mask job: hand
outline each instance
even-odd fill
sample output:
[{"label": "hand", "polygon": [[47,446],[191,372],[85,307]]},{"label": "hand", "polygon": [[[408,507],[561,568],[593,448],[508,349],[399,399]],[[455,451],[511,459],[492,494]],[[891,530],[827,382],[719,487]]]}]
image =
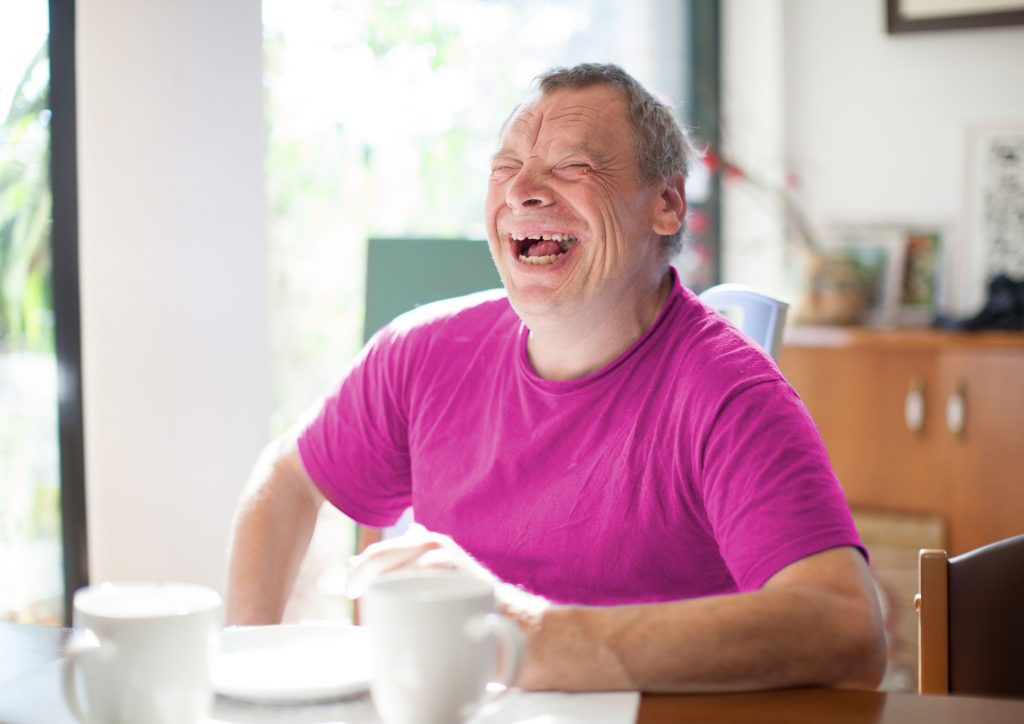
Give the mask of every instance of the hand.
[{"label": "hand", "polygon": [[447,536],[429,531],[421,525],[413,524],[403,535],[370,545],[360,554],[349,559],[346,595],[354,599],[361,597],[375,580],[387,573],[402,571],[443,570],[459,570],[487,581],[494,586],[497,610],[511,619],[519,626],[526,638],[526,653],[522,665],[519,684],[530,686],[533,680],[544,682],[543,669],[537,671],[537,664],[531,654],[531,641],[540,636],[544,612],[549,609],[550,603],[515,586],[502,582]]},{"label": "hand", "polygon": [[495,585],[498,610],[525,625],[534,622],[550,604],[543,598],[530,594],[518,587],[502,582],[448,536],[430,531],[419,524],[414,523],[400,536],[370,545],[360,554],[349,559],[346,595],[353,599],[361,597],[375,580],[386,573],[402,571],[435,570],[460,570]]},{"label": "hand", "polygon": [[349,565],[346,595],[352,599],[361,597],[375,580],[386,573],[402,571],[435,570],[457,570],[465,572],[497,585],[497,579],[449,537],[442,534],[432,532],[415,522],[403,535],[368,546],[361,554],[349,559]]}]

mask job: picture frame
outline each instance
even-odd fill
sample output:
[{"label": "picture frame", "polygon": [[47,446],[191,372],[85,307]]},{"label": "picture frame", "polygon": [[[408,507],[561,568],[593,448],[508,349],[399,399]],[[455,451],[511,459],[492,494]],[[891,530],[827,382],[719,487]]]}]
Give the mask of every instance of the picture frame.
[{"label": "picture frame", "polygon": [[829,249],[832,253],[845,255],[856,263],[870,288],[861,323],[871,326],[894,326],[898,323],[899,311],[899,286],[902,275],[902,236],[900,226],[886,224],[838,223],[830,226],[827,236]]},{"label": "picture frame", "polygon": [[899,326],[924,326],[930,324],[940,308],[944,277],[942,273],[944,252],[941,233],[935,228],[908,227],[903,234],[901,274],[899,284]]},{"label": "picture frame", "polygon": [[886,0],[887,30],[889,34],[972,28],[988,28],[1024,24],[1024,0]]},{"label": "picture frame", "polygon": [[964,314],[974,313],[985,303],[989,278],[996,274],[1006,274],[1015,278],[1024,278],[1024,196],[1020,193],[1024,185],[1024,125],[1005,125],[975,126],[967,129],[965,147],[965,166],[964,243],[959,246],[956,267],[958,271],[956,308]]},{"label": "picture frame", "polygon": [[930,325],[946,294],[946,261],[947,251],[943,242],[945,235],[938,225],[886,223],[839,223],[831,225],[828,236],[830,252],[848,257],[859,269],[869,289],[867,302],[861,320],[863,325],[875,327],[904,327]]}]

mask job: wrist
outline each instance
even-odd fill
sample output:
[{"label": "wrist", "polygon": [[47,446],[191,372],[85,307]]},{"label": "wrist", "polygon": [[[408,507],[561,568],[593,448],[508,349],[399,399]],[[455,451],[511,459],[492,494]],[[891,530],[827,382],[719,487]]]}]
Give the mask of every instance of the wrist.
[{"label": "wrist", "polygon": [[568,606],[548,606],[524,628],[527,637],[525,661],[518,685],[525,689],[579,691],[632,690],[637,688],[612,647],[608,645],[613,630],[607,626],[611,609]]}]

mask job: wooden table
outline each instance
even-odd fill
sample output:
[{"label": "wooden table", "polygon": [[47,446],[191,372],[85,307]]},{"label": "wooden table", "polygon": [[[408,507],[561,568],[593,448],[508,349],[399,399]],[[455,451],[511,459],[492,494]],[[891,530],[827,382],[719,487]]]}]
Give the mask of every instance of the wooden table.
[{"label": "wooden table", "polygon": [[643,695],[641,702],[637,724],[663,724],[682,722],[693,724],[1006,724],[1024,722],[1024,701],[965,697],[927,696],[905,693],[889,693],[832,689],[794,689],[780,691],[719,695],[661,696]]},{"label": "wooden table", "polygon": [[[770,692],[718,695],[646,695],[642,696],[637,724],[730,724],[1021,724],[1024,720],[1024,701],[963,697],[925,696],[831,689],[796,689]],[[61,628],[0,623],[0,721],[4,724],[59,724],[72,721],[60,701],[53,670],[70,635],[70,630]],[[308,713],[299,718],[289,712],[269,718],[261,716],[253,721],[287,721],[291,724],[301,721],[324,721]]]}]

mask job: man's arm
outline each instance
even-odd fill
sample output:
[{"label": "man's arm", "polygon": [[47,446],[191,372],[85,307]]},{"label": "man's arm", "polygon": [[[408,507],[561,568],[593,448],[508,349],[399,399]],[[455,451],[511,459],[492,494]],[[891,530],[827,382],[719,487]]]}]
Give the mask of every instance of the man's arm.
[{"label": "man's arm", "polygon": [[520,682],[524,688],[580,690],[629,689],[662,692],[701,692],[751,690],[805,685],[875,687],[884,673],[886,651],[881,613],[866,564],[858,551],[847,547],[826,551],[798,561],[778,572],[759,591],[667,603],[603,608],[550,607],[528,629],[528,653]]},{"label": "man's arm", "polygon": [[[657,692],[703,692],[751,690],[812,685],[875,688],[885,670],[886,650],[882,620],[874,588],[864,558],[852,547],[828,550],[796,562],[776,573],[759,591],[665,603],[608,607],[555,607],[505,584],[500,585],[497,592],[505,612],[518,620],[527,634],[527,651],[518,685],[528,689],[587,690],[636,689]],[[379,574],[391,570],[437,566],[439,561],[462,569],[466,554],[444,535],[395,540],[384,548],[372,547],[356,560],[352,576],[360,582],[358,594]]]},{"label": "man's arm", "polygon": [[263,451],[251,475],[236,518],[230,557],[226,601],[226,625],[279,624],[299,568],[312,536],[318,513],[324,498],[306,472],[299,457],[293,436],[286,436],[272,443]]}]

